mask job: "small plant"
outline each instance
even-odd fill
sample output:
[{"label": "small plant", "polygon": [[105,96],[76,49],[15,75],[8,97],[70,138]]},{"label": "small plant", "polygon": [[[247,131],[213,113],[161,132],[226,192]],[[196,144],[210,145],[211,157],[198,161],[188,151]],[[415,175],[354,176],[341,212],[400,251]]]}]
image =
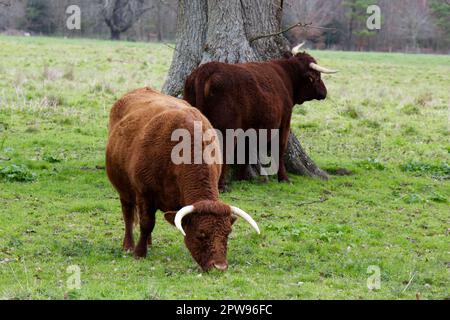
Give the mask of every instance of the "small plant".
[{"label": "small plant", "polygon": [[428,92],[421,95],[415,99],[415,103],[421,106],[422,107],[426,107],[433,99],[432,93]]},{"label": "small plant", "polygon": [[369,158],[366,160],[360,161],[357,165],[362,168],[366,169],[367,170],[377,170],[381,171],[386,169],[385,165],[382,163],[381,163],[379,159],[373,158]]},{"label": "small plant", "polygon": [[362,115],[360,111],[356,108],[352,106],[351,106],[342,111],[341,112],[342,115],[349,117],[352,119],[358,119],[362,117]]},{"label": "small plant", "polygon": [[413,126],[409,126],[404,129],[402,134],[404,135],[402,136],[414,136],[418,134],[418,130],[414,127]]},{"label": "small plant", "polygon": [[363,120],[362,124],[367,127],[370,128],[374,129],[378,129],[382,126],[381,125],[378,121],[374,120],[373,120],[365,119],[367,120]]},{"label": "small plant", "polygon": [[420,113],[421,113],[419,108],[417,105],[410,103],[408,104],[406,104],[401,110],[404,114],[409,115],[420,115]]},{"label": "small plant", "polygon": [[36,177],[36,174],[30,171],[30,169],[24,165],[18,165],[14,164],[9,166],[4,167],[0,167],[0,178],[9,182],[30,182],[35,181]]},{"label": "small plant", "polygon": [[295,111],[299,114],[304,116],[307,115],[308,112],[306,108],[302,107],[299,108]]},{"label": "small plant", "polygon": [[9,129],[9,125],[8,123],[0,122],[0,132],[4,132],[8,130]]},{"label": "small plant", "polygon": [[44,155],[43,160],[50,163],[60,163],[62,160],[57,157],[50,155]]},{"label": "small plant", "polygon": [[402,171],[412,173],[417,173],[420,175],[430,175],[435,177],[444,178],[450,178],[450,165],[446,163],[440,165],[432,164],[416,161],[409,161],[401,166]]},{"label": "small plant", "polygon": [[447,203],[448,201],[447,197],[443,195],[436,192],[435,191],[429,199],[430,200],[434,202],[441,203]]},{"label": "small plant", "polygon": [[65,70],[63,77],[65,79],[71,81],[75,80],[75,74],[74,67],[75,66],[71,65]]},{"label": "small plant", "polygon": [[301,129],[315,129],[319,128],[319,124],[318,124],[314,122],[309,122],[305,123],[302,123],[298,125],[298,128]]},{"label": "small plant", "polygon": [[403,195],[402,199],[405,203],[410,204],[422,204],[427,202],[428,201],[421,196],[422,195],[416,194],[408,194],[404,196]]},{"label": "small plant", "polygon": [[64,105],[65,104],[65,100],[63,96],[51,94],[46,97],[46,102],[47,100],[48,105],[55,107]]},{"label": "small plant", "polygon": [[64,299],[67,300],[79,300],[81,297],[81,293],[79,291],[75,290],[71,290],[64,294]]}]

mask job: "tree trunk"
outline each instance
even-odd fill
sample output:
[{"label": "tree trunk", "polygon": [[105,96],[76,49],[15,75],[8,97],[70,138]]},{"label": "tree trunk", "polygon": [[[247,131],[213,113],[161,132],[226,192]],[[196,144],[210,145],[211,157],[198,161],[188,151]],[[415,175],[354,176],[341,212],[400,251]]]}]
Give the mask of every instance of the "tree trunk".
[{"label": "tree trunk", "polygon": [[111,36],[111,40],[118,41],[120,40],[121,32],[113,29],[110,30]]},{"label": "tree trunk", "polygon": [[179,0],[177,23],[177,42],[171,67],[169,71],[168,77],[163,88],[164,93],[174,96],[182,96],[184,84],[186,78],[191,74],[194,69],[198,67],[202,59],[206,37],[206,33],[208,25],[207,6],[206,0]]},{"label": "tree trunk", "polygon": [[157,1],[156,8],[156,24],[157,38],[158,42],[162,42],[164,39],[163,17],[162,8],[162,3],[159,1]]},{"label": "tree trunk", "polygon": [[285,158],[285,162],[287,171],[293,173],[305,176],[313,177],[317,177],[324,180],[328,180],[328,174],[317,166],[306,153],[295,135],[291,132],[289,137],[288,148],[286,152]]},{"label": "tree trunk", "polygon": [[[174,96],[181,96],[185,80],[190,73],[201,64],[213,61],[219,61],[229,63],[240,63],[252,61],[266,61],[272,59],[280,58],[285,51],[289,49],[288,44],[283,36],[277,36],[251,41],[255,37],[261,35],[275,33],[281,30],[282,13],[284,0],[179,0],[179,7],[177,27],[177,42],[171,67],[163,91],[167,94]],[[286,164],[289,172],[297,174],[326,179],[328,175],[318,168],[305,152],[298,140],[291,134],[286,157]]]}]

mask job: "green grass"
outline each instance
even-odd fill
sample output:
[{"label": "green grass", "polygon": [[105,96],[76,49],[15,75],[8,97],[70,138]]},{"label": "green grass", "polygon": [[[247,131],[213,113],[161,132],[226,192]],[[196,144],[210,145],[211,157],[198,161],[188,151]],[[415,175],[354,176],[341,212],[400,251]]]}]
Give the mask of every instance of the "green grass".
[{"label": "green grass", "polygon": [[[123,228],[118,198],[107,179],[103,168],[109,108],[116,99],[130,90],[147,85],[160,89],[170,64],[172,51],[164,45],[136,43],[115,43],[104,41],[0,37],[0,240],[0,298],[9,299],[193,299],[258,299],[415,299],[418,292],[422,299],[444,299],[450,296],[449,134],[450,56],[436,56],[366,53],[312,52],[322,64],[341,70],[340,74],[325,77],[330,99],[296,107],[291,125],[308,151],[320,166],[331,171],[343,167],[353,172],[353,176],[335,176],[327,182],[291,175],[292,184],[233,183],[231,192],[223,195],[224,201],[241,207],[253,215],[263,231],[259,237],[243,221],[236,224],[229,243],[229,272],[201,274],[183,243],[181,235],[159,215],[154,235],[154,245],[145,261],[137,261],[121,251]],[[369,291],[367,287],[368,266],[378,266],[381,271],[381,289]],[[73,265],[79,266],[81,273],[81,290],[71,290],[66,286],[71,274],[66,268]],[[322,198],[328,199],[323,203],[305,204]]]}]

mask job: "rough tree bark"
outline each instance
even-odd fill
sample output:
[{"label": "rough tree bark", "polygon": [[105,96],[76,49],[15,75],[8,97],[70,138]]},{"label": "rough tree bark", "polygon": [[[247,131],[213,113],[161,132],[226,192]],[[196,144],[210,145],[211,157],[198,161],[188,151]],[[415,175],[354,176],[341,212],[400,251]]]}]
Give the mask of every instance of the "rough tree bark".
[{"label": "rough tree bark", "polygon": [[[239,63],[253,61],[264,61],[279,58],[289,49],[287,41],[282,35],[265,38],[253,41],[255,37],[262,35],[276,33],[281,30],[282,13],[284,0],[179,0],[179,9],[177,25],[177,42],[172,63],[167,80],[163,88],[164,93],[174,96],[182,95],[185,80],[190,73],[201,64],[213,61],[218,61],[230,63]],[[327,174],[319,168],[315,164],[305,152],[295,135],[291,133],[285,160],[288,171],[295,174],[328,179]]]}]

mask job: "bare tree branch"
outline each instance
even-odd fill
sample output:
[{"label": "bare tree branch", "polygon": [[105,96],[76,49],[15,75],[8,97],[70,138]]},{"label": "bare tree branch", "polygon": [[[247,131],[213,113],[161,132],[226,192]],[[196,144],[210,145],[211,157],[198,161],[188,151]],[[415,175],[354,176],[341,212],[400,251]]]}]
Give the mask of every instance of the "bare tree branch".
[{"label": "bare tree branch", "polygon": [[250,43],[265,38],[267,38],[281,35],[297,27],[304,28],[310,28],[326,30],[338,30],[334,28],[330,28],[315,26],[313,26],[312,23],[305,23],[299,22],[286,28],[278,32],[264,35],[260,35],[250,39]]},{"label": "bare tree branch", "polygon": [[144,8],[147,0],[99,0],[99,3],[102,7],[101,12],[105,22],[110,29],[111,33],[111,38],[115,40],[119,39],[121,33],[125,32],[129,29],[146,13],[156,8],[154,4]]}]

